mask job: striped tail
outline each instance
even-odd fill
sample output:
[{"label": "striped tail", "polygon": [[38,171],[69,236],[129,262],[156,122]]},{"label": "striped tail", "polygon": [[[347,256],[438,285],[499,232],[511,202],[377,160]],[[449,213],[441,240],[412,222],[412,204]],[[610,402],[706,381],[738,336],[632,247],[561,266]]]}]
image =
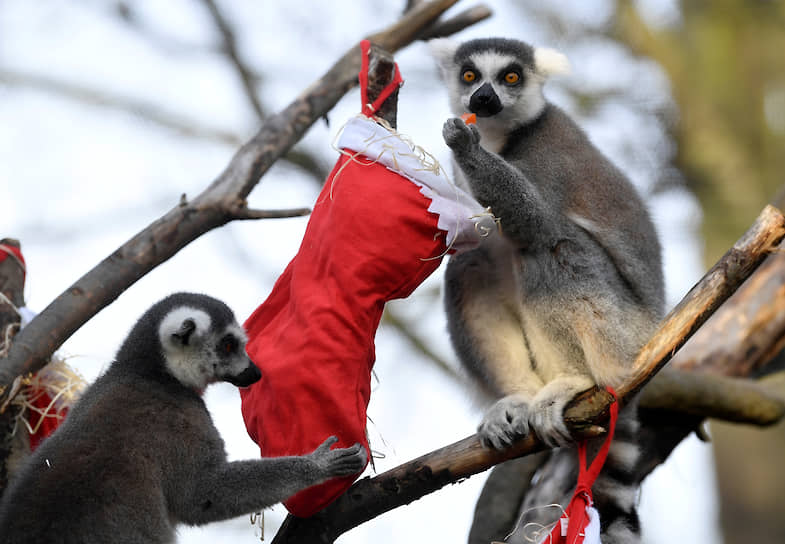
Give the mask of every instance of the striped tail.
[{"label": "striped tail", "polygon": [[[638,442],[639,423],[637,417],[637,400],[626,405],[619,414],[614,438],[604,466],[592,488],[594,504],[600,514],[601,530],[601,540],[603,544],[639,544],[641,540],[639,519],[636,510],[639,484],[636,469],[640,453]],[[543,537],[548,532],[542,529],[547,527],[562,513],[549,506],[557,503],[566,508],[574,490],[578,474],[578,462],[575,447],[555,449],[533,477],[531,486],[522,503],[519,513],[519,522],[515,532],[507,541],[511,544],[524,544],[532,541],[538,530],[542,530]],[[601,437],[589,443],[589,459],[591,460],[603,441]]]}]

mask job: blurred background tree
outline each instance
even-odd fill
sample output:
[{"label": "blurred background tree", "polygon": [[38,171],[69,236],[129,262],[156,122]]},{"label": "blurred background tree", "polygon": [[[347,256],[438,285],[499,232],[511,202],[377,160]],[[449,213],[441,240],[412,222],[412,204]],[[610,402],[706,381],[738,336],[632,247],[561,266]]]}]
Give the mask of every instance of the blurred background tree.
[{"label": "blurred background tree", "polygon": [[[678,122],[671,125],[674,144],[678,149],[674,163],[701,204],[703,214],[702,233],[705,244],[705,263],[712,264],[733,242],[769,200],[782,208],[785,198],[785,53],[785,1],[767,0],[740,2],[729,0],[680,2],[680,19],[660,28],[645,21],[633,1],[618,1],[614,33],[636,53],[656,60],[667,72],[678,109]],[[781,462],[785,444],[785,425],[764,431],[718,423],[712,424],[721,508],[721,522],[726,544],[755,541],[776,543],[785,540],[785,524],[779,500],[785,493],[785,474]],[[780,390],[785,391],[785,382],[778,380]]]}]

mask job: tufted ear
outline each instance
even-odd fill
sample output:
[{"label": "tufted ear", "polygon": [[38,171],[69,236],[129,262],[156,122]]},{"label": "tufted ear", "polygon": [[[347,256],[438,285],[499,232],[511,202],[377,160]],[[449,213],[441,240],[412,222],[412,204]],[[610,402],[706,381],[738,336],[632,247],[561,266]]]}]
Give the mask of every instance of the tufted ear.
[{"label": "tufted ear", "polygon": [[452,65],[454,60],[454,56],[460,44],[459,43],[447,38],[436,38],[427,42],[431,56],[435,59],[443,78],[447,71]]},{"label": "tufted ear", "polygon": [[192,334],[196,329],[196,324],[194,320],[190,318],[185,318],[182,323],[178,330],[172,334],[172,338],[177,342],[185,346],[189,344],[189,341]]},{"label": "tufted ear", "polygon": [[534,61],[536,72],[545,77],[550,77],[551,75],[566,74],[570,72],[570,65],[566,56],[560,52],[549,48],[535,48],[534,53]]}]

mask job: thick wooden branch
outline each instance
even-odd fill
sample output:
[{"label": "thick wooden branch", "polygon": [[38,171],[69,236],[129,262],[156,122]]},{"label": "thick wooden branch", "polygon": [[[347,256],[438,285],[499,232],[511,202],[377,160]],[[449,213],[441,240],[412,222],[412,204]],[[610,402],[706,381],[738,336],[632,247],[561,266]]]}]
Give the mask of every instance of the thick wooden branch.
[{"label": "thick wooden branch", "polygon": [[[375,477],[360,480],[325,510],[306,520],[289,516],[274,540],[274,544],[302,542],[330,543],[347,530],[392,509],[409,503],[450,483],[454,483],[485,470],[503,461],[542,450],[546,447],[532,434],[503,452],[483,448],[477,436],[473,435],[458,442],[430,453]],[[632,381],[618,391],[621,400],[637,393],[708,318],[753,272],[785,236],[785,219],[779,211],[770,206],[765,208],[752,227],[745,234],[666,317],[657,332],[642,350],[635,362],[636,373]],[[565,419],[577,439],[593,436],[606,419],[610,398],[606,391],[591,390],[577,398],[565,411]]]},{"label": "thick wooden branch", "polygon": [[730,376],[747,376],[758,371],[777,353],[782,349],[785,338],[785,243],[781,243],[756,272],[725,304],[722,311],[712,316],[700,332],[685,345],[673,362],[678,368],[703,373],[712,373]]},{"label": "thick wooden branch", "polygon": [[[273,163],[291,148],[314,122],[324,116],[346,92],[356,85],[360,63],[359,46],[354,46],[322,77],[281,112],[266,119],[258,133],[237,152],[221,175],[191,202],[178,205],[135,236],[62,293],[21,332],[14,343],[6,360],[0,359],[0,386],[10,384],[16,376],[38,370],[64,341],[88,320],[148,272],[171,257],[199,236],[232,220],[248,218],[245,203],[246,198]],[[392,53],[412,42],[458,0],[436,0],[419,5],[386,29],[371,36],[371,41]]]},{"label": "thick wooden branch", "polygon": [[785,400],[755,381],[712,374],[701,374],[667,368],[659,373],[642,391],[640,399],[640,410],[645,411],[656,411],[707,418],[759,426],[769,426],[780,422],[785,414]]}]

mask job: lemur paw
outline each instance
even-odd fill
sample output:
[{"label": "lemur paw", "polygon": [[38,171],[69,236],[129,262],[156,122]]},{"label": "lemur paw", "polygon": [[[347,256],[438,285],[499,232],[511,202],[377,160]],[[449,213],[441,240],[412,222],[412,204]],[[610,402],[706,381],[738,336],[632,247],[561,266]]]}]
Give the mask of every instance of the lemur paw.
[{"label": "lemur paw", "polygon": [[478,429],[478,433],[484,446],[501,450],[511,445],[514,441],[529,434],[529,405],[527,401],[519,396],[511,395],[499,400],[487,411]]},{"label": "lemur paw", "polygon": [[461,118],[451,118],[446,121],[443,126],[443,137],[447,145],[455,151],[464,153],[468,150],[479,145],[480,136],[477,128],[473,125],[467,125]]},{"label": "lemur paw", "polygon": [[569,398],[565,396],[554,396],[550,395],[544,396],[536,395],[532,404],[530,423],[533,430],[542,441],[547,445],[551,447],[563,446],[573,441],[569,431],[564,423],[563,414],[564,408]]},{"label": "lemur paw", "polygon": [[337,437],[331,436],[316,449],[311,455],[312,459],[324,473],[327,478],[353,475],[358,473],[365,467],[367,460],[367,454],[365,448],[358,443],[348,448],[342,448],[330,449],[332,445],[338,441]]}]

